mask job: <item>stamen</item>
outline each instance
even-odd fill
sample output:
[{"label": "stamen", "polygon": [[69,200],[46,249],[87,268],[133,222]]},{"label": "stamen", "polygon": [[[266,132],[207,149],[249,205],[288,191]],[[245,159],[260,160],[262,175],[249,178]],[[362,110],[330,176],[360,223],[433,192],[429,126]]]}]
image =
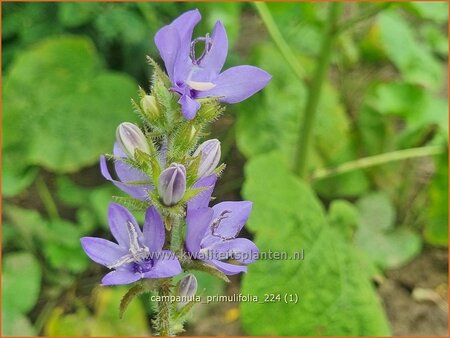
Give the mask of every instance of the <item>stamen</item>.
[{"label": "stamen", "polygon": [[230,240],[235,238],[239,233],[239,231],[234,235],[230,237],[226,237],[221,235],[221,234],[215,232],[217,231],[221,221],[229,217],[228,214],[232,213],[231,212],[231,210],[224,210],[219,216],[217,219],[213,220],[212,224],[211,225],[212,236],[217,237],[225,241],[226,240]]},{"label": "stamen", "polygon": [[114,269],[126,264],[133,263],[133,262],[138,263],[143,261],[148,258],[150,253],[149,249],[145,245],[141,247],[138,240],[138,234],[135,227],[133,223],[127,220],[127,230],[129,238],[130,244],[130,250],[129,248],[130,253],[123,256],[113,263],[113,264],[106,266],[110,269]]},{"label": "stamen", "polygon": [[[205,37],[199,37],[195,39],[191,42],[190,55],[190,57],[194,65],[198,65],[205,56],[207,55],[211,48],[212,44],[211,37],[210,39],[209,34],[206,34]],[[204,48],[201,55],[197,58],[196,59],[195,47],[198,42],[204,42]]]},{"label": "stamen", "polygon": [[192,89],[199,91],[206,91],[212,89],[216,86],[214,83],[208,82],[201,82],[189,80],[190,81],[186,81],[186,84]]}]

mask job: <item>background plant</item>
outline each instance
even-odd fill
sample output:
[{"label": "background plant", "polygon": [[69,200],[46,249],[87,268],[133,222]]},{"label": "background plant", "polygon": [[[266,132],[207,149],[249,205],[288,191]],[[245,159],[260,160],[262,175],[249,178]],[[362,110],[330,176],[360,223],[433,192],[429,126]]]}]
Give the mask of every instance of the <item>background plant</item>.
[{"label": "background plant", "polygon": [[[270,72],[274,78],[265,91],[245,103],[227,108],[228,117],[212,129],[223,145],[222,160],[232,164],[217,195],[220,200],[231,195],[237,198],[242,185],[242,197],[256,201],[249,226],[260,249],[295,251],[304,247],[307,256],[304,262],[260,261],[243,277],[241,293],[297,292],[304,296],[298,305],[242,303],[241,321],[246,334],[285,334],[382,335],[390,330],[372,284],[392,268],[402,266],[421,253],[423,246],[446,246],[448,242],[447,225],[447,178],[448,104],[445,89],[447,56],[447,3],[352,4],[335,5],[303,3],[289,4],[196,4],[206,17],[199,28],[205,32],[218,17],[225,22],[234,51],[228,59],[227,64],[252,63]],[[112,321],[121,293],[102,288],[90,296],[102,270],[87,263],[77,239],[86,235],[100,235],[106,231],[105,207],[116,190],[105,184],[97,170],[98,154],[110,151],[115,128],[129,109],[129,97],[136,98],[136,86],[148,87],[149,73],[143,57],[157,54],[151,38],[158,28],[194,5],[187,3],[60,3],[2,4],[3,26],[3,164],[2,168],[3,220],[3,334],[95,335],[104,334],[148,334],[147,313],[153,313],[147,299],[128,310],[123,321]],[[215,294],[224,285],[205,276],[199,279],[199,287]],[[10,301],[18,289],[28,289],[25,302]],[[245,175],[241,175],[242,155],[246,158]],[[127,331],[132,321],[135,333]],[[29,277],[22,278],[26,266]]]}]

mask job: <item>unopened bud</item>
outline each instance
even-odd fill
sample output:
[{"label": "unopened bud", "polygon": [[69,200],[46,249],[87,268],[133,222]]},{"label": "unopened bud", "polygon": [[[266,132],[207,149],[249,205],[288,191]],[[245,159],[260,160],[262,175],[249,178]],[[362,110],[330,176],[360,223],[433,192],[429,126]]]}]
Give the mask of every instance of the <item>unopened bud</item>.
[{"label": "unopened bud", "polygon": [[213,173],[219,163],[221,155],[221,151],[220,142],[216,139],[212,139],[204,142],[198,146],[193,155],[195,157],[201,155],[200,163],[198,171],[198,178],[206,177]]},{"label": "unopened bud", "polygon": [[178,293],[181,298],[181,300],[177,305],[179,309],[186,305],[188,303],[193,299],[196,294],[198,286],[198,283],[196,277],[192,274],[187,274],[179,283]]},{"label": "unopened bud", "polygon": [[141,100],[141,107],[145,113],[149,116],[154,118],[155,117],[159,116],[159,110],[155,97],[152,95],[145,95]]},{"label": "unopened bud", "polygon": [[174,163],[169,167],[163,171],[159,177],[158,188],[159,195],[163,204],[167,206],[172,206],[178,203],[182,198],[186,190],[186,170],[183,165]]},{"label": "unopened bud", "polygon": [[118,143],[127,156],[132,159],[134,158],[135,150],[138,149],[143,152],[150,153],[148,142],[145,136],[138,126],[132,123],[124,122],[119,125],[116,130],[116,138]]}]

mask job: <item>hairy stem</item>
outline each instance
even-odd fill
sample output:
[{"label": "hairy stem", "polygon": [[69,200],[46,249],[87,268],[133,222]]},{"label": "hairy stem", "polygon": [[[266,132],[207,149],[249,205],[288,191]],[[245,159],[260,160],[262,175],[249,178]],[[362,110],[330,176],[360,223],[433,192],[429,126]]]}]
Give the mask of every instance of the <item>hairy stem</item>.
[{"label": "hairy stem", "polygon": [[292,69],[297,77],[302,81],[305,75],[303,70],[300,65],[295,55],[284,38],[273,18],[267,5],[263,2],[253,2],[270,35],[288,64]]},{"label": "hairy stem", "polygon": [[171,237],[170,248],[172,252],[177,253],[181,251],[183,243],[182,232],[181,234],[182,229],[181,225],[181,221],[180,219],[176,219],[172,221]]},{"label": "hairy stem", "polygon": [[395,151],[373,156],[362,158],[349,162],[345,163],[334,168],[320,169],[315,172],[312,176],[312,180],[319,180],[353,171],[384,164],[391,162],[427,156],[437,155],[445,152],[445,148],[440,146],[427,146],[425,147],[414,148]]},{"label": "hairy stem", "polygon": [[59,219],[59,215],[57,207],[55,202],[50,192],[50,191],[41,175],[36,181],[36,185],[38,192],[39,195],[43,203],[45,208],[48,215],[51,219]]},{"label": "hairy stem", "polygon": [[168,279],[167,282],[163,282],[158,289],[159,298],[158,305],[158,313],[156,319],[156,323],[157,333],[161,336],[171,336],[171,325],[170,321],[171,317],[171,313],[170,302],[166,299],[170,294],[170,279]]},{"label": "hairy stem", "polygon": [[309,89],[307,100],[300,126],[298,137],[298,141],[294,161],[294,172],[300,177],[305,179],[307,174],[309,149],[312,137],[317,109],[320,98],[321,90],[329,68],[333,45],[337,35],[335,29],[343,3],[334,2],[329,5],[329,11],[327,21],[327,25],[324,33],[318,62],[311,85]]}]

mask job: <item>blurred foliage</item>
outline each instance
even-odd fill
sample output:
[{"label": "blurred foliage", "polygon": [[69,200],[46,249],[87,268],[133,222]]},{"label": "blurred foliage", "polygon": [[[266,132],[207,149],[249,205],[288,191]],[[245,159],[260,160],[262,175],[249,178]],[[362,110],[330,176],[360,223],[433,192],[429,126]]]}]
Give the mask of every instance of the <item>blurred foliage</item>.
[{"label": "blurred foliage", "polygon": [[117,305],[120,301],[127,288],[121,287],[113,288],[99,288],[95,290],[93,300],[93,314],[91,315],[89,309],[84,305],[80,303],[74,313],[65,314],[64,309],[57,307],[53,310],[45,327],[45,334],[49,336],[110,336],[114,335],[131,336],[149,336],[149,330],[146,317],[146,313],[143,306],[140,302],[132,302],[124,315],[123,319],[119,320],[119,310]]},{"label": "blurred foliage", "polygon": [[[259,260],[250,267],[243,284],[243,293],[257,294],[262,302],[267,294],[297,294],[299,298],[298,304],[286,304],[284,298],[280,301],[265,303],[241,303],[244,329],[251,335],[336,335],[340,336],[389,335],[388,324],[379,301],[369,280],[359,253],[338,229],[328,224],[322,207],[312,191],[285,168],[281,157],[276,153],[253,158],[246,166],[246,182],[244,186],[244,197],[255,202],[248,227],[256,233],[256,243],[261,251],[286,251],[293,257],[295,250],[305,249],[305,261],[291,259],[279,261],[268,259]],[[266,186],[272,187],[270,199],[266,198]]]},{"label": "blurred foliage", "polygon": [[[251,64],[267,70],[274,77],[267,87],[249,100],[227,108],[235,127],[224,133],[224,149],[233,143],[248,160],[243,195],[255,203],[249,226],[261,250],[297,251],[305,248],[305,261],[261,260],[254,264],[243,278],[242,294],[299,293],[299,305],[241,303],[243,328],[247,334],[296,335],[386,335],[390,329],[371,283],[371,276],[405,264],[419,254],[425,240],[430,245],[448,246],[448,156],[407,160],[315,180],[309,188],[290,173],[311,79],[319,55],[328,5],[311,3],[267,3],[270,13],[303,72],[303,79],[294,75],[251,3],[100,3],[70,2],[62,3],[2,3],[3,135],[2,190],[4,200],[2,234],[3,269],[2,330],[3,335],[148,335],[148,318],[154,312],[146,295],[131,304],[122,321],[117,320],[122,288],[92,288],[99,283],[100,268],[89,263],[78,242],[81,236],[102,234],[107,226],[107,204],[118,191],[111,184],[104,184],[97,168],[98,154],[111,152],[117,123],[136,120],[129,103],[139,85],[148,89],[150,67],[145,63],[145,55],[158,56],[152,39],[156,31],[186,10],[198,7],[204,17],[195,32],[209,32],[217,19],[223,20],[231,45],[226,65]],[[340,33],[332,57],[332,66],[322,92],[318,108],[309,171],[333,167],[365,157],[403,149],[448,144],[448,99],[446,95],[448,44],[448,3],[346,3],[341,23],[373,9],[380,11]],[[223,282],[199,273],[199,290],[205,294],[222,294],[225,289]],[[194,311],[193,324],[209,313],[206,305]],[[239,161],[224,151],[225,162]]]}]

